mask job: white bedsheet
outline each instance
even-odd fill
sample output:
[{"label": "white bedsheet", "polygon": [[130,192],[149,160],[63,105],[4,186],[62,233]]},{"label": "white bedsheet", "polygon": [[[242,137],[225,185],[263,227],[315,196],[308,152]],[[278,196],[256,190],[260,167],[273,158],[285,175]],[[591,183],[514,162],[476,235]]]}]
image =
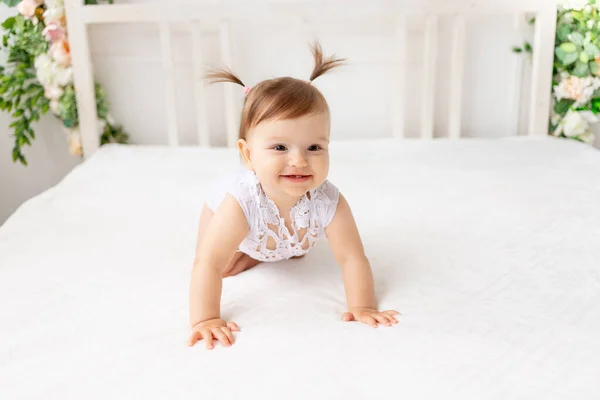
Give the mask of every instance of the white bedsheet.
[{"label": "white bedsheet", "polygon": [[143,398],[290,399],[599,399],[600,391],[600,152],[585,145],[560,139],[517,139],[420,142],[380,141],[333,143],[330,178],[351,202],[374,272],[380,308],[401,310],[400,323],[390,328],[340,322],[345,306],[343,281],[326,242],[322,242],[304,259],[264,265],[224,281],[222,316],[241,325],[235,346],[207,351],[202,344],[187,348],[189,278],[202,199],[216,175],[239,166],[236,151],[219,149],[107,146],[53,188],[25,203],[0,229],[0,399],[139,399]]}]

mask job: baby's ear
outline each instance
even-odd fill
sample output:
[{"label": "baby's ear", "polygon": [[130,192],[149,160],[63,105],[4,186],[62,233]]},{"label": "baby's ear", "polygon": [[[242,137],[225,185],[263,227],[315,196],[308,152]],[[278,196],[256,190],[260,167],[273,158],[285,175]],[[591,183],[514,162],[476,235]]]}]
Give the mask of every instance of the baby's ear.
[{"label": "baby's ear", "polygon": [[244,163],[248,169],[252,171],[254,170],[253,165],[251,158],[250,149],[247,142],[243,139],[239,139],[237,143],[237,146]]}]

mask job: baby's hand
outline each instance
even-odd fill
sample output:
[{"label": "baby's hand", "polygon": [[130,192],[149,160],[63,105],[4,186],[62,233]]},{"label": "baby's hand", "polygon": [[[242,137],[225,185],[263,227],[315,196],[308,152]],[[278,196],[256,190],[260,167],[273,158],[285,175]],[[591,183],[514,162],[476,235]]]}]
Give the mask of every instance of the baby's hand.
[{"label": "baby's hand", "polygon": [[234,343],[234,337],[231,331],[240,331],[239,327],[233,322],[226,322],[220,319],[213,319],[204,321],[197,324],[192,328],[192,332],[189,339],[188,345],[192,346],[199,340],[204,339],[206,344],[206,349],[213,349],[213,337],[218,340],[219,340],[222,345],[228,347]]},{"label": "baby's hand", "polygon": [[342,318],[344,322],[355,321],[362,322],[376,328],[378,327],[378,322],[390,327],[392,324],[396,324],[399,322],[393,316],[401,314],[394,310],[388,310],[380,312],[376,309],[370,308],[354,308],[349,311],[344,313]]}]

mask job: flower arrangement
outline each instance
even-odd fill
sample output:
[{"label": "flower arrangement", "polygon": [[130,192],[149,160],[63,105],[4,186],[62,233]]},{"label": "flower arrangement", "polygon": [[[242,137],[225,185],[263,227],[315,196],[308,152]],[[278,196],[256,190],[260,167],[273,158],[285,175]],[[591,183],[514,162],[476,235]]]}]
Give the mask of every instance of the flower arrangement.
[{"label": "flower arrangement", "polygon": [[[553,104],[549,127],[550,134],[559,137],[574,139],[590,144],[594,142],[594,133],[591,128],[598,120],[597,114],[600,110],[600,0],[560,0],[558,5],[552,90]],[[513,50],[519,52],[532,52],[531,46],[528,42],[522,48],[518,47]]]},{"label": "flower arrangement", "polygon": [[[18,15],[6,19],[2,25],[5,31],[2,41],[2,47],[8,50],[8,58],[5,66],[0,66],[0,109],[12,114],[13,120],[9,127],[14,129],[14,145],[12,153],[13,160],[26,166],[27,162],[22,150],[24,146],[31,145],[31,140],[35,139],[35,134],[32,124],[49,110],[60,120],[67,136],[70,153],[76,156],[83,155],[78,123],[77,107],[73,82],[70,51],[64,5],[64,0],[2,0],[8,7],[17,7]],[[128,136],[114,121],[110,116],[105,92],[97,82],[95,86],[98,124],[101,144],[112,142],[124,143],[128,142]],[[97,4],[96,0],[86,0],[84,4]]]}]

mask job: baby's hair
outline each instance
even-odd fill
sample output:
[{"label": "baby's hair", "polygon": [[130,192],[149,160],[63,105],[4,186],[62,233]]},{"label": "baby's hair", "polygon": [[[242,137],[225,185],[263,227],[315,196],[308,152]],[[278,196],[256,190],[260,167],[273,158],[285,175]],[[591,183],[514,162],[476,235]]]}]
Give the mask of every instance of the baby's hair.
[{"label": "baby's hair", "polygon": [[246,86],[238,76],[226,68],[210,70],[206,75],[206,79],[209,83],[224,82],[235,83],[245,88],[246,97],[242,111],[239,134],[239,139],[246,139],[248,130],[256,126],[263,121],[279,119],[293,119],[303,116],[321,113],[329,113],[329,107],[322,93],[311,84],[315,79],[340,66],[344,65],[346,60],[338,58],[334,55],[324,58],[323,52],[320,43],[316,42],[311,45],[311,49],[315,62],[312,72],[308,81],[287,77],[283,77],[265,80],[251,88]]}]

